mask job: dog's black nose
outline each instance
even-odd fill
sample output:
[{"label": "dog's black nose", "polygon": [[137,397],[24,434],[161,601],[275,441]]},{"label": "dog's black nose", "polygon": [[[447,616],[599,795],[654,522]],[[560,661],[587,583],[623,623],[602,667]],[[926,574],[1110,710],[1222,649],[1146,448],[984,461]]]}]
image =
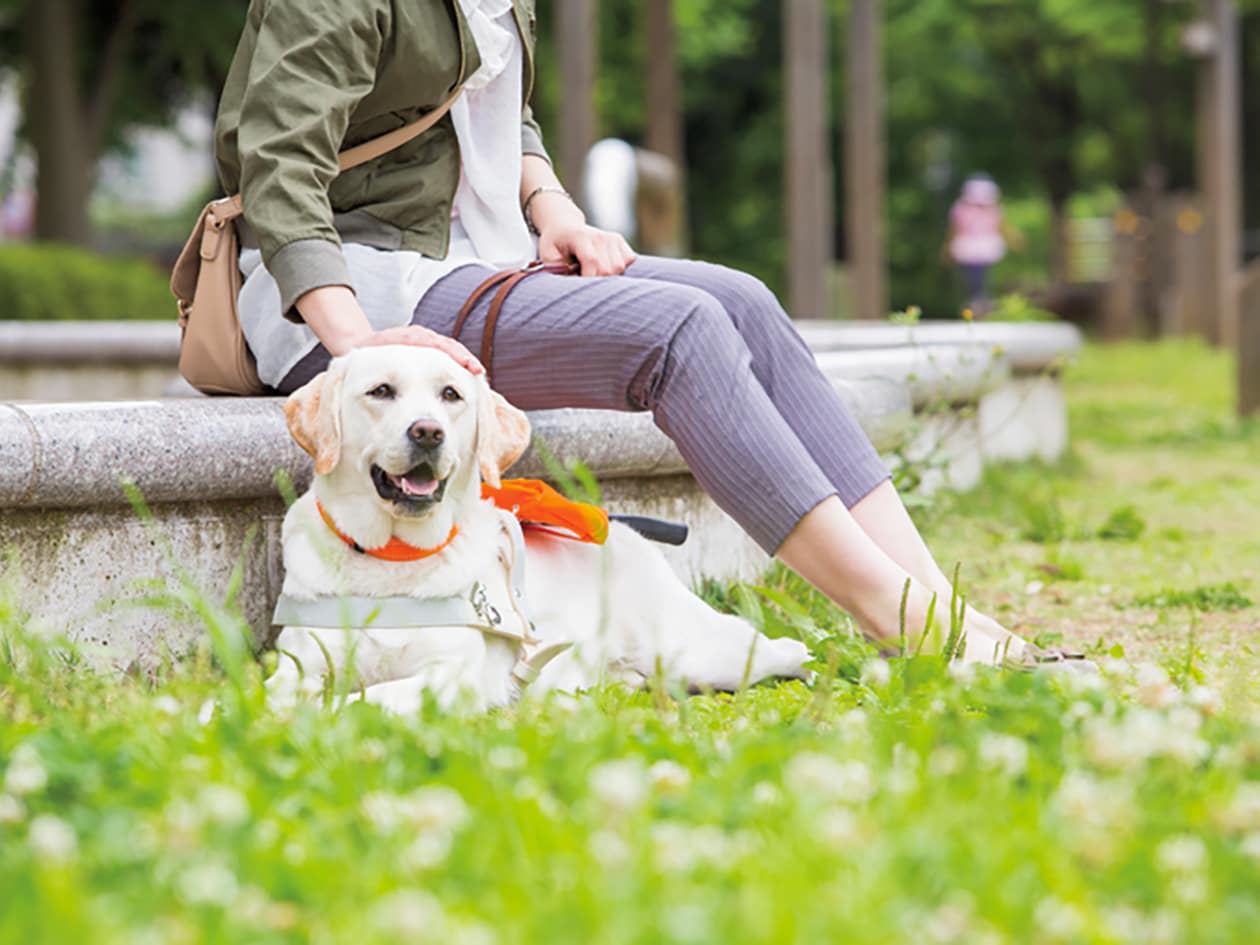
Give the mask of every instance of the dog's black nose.
[{"label": "dog's black nose", "polygon": [[445,436],[444,430],[438,422],[430,420],[420,420],[413,423],[408,430],[408,438],[418,446],[429,448],[436,448],[443,443]]}]

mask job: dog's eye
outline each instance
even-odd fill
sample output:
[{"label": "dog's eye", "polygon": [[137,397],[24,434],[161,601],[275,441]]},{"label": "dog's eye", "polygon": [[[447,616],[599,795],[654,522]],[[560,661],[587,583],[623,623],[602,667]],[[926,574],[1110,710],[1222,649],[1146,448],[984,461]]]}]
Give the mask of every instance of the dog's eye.
[{"label": "dog's eye", "polygon": [[386,400],[390,400],[394,399],[396,393],[394,388],[391,385],[382,383],[373,388],[367,392],[367,396],[375,399]]},{"label": "dog's eye", "polygon": [[447,385],[441,392],[441,396],[444,401],[452,403],[463,400],[461,393],[452,386]]}]

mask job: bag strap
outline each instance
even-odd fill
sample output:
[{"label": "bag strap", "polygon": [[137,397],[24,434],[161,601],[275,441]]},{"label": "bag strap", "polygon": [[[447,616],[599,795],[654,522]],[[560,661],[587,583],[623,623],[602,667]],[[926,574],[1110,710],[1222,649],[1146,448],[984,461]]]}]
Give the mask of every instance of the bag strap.
[{"label": "bag strap", "polygon": [[[416,121],[338,153],[339,170],[343,172],[372,160],[408,142],[435,125],[450,109],[464,88],[460,85],[448,98],[435,109]],[[205,221],[209,226],[221,228],[227,223],[243,215],[242,196],[238,193],[213,202],[208,207]]]},{"label": "bag strap", "polygon": [[522,268],[505,270],[494,273],[480,284],[469,297],[458,314],[450,336],[454,339],[458,338],[468,318],[480,300],[492,289],[498,289],[491,301],[483,327],[480,359],[489,380],[491,374],[494,351],[495,332],[502,308],[513,289],[526,278],[540,272],[563,275],[574,275],[580,270],[576,263],[559,263],[545,264],[540,261],[535,261]]},{"label": "bag strap", "polygon": [[452,94],[435,109],[416,121],[390,132],[340,152],[338,156],[339,167],[342,172],[372,160],[408,142],[434,126],[449,110],[462,91],[463,86],[458,86]]}]

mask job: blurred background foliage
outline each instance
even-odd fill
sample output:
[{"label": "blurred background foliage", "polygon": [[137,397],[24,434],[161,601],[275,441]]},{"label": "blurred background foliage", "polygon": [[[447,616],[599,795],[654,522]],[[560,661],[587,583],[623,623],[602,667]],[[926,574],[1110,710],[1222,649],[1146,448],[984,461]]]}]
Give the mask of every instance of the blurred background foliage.
[{"label": "blurred background foliage", "polygon": [[[1181,47],[1181,31],[1196,9],[1190,0],[886,0],[884,29],[888,179],[886,234],[893,308],[919,305],[930,315],[956,314],[959,295],[954,273],[940,258],[946,215],[963,177],[984,170],[1002,186],[1008,217],[1027,240],[998,270],[998,289],[1028,291],[1051,285],[1065,274],[1064,229],[1070,216],[1107,216],[1146,179],[1175,190],[1193,185],[1194,62]],[[0,63],[19,74],[25,108],[20,133],[35,150],[40,178],[49,182],[38,210],[38,236],[115,251],[150,244],[135,234],[160,234],[164,245],[191,224],[192,205],[171,219],[153,220],[114,211],[95,220],[89,212],[91,184],[100,155],[125,144],[122,132],[135,124],[169,124],[178,105],[199,99],[212,101],[227,69],[247,5],[245,0],[0,0]],[[780,290],[784,280],[782,6],[772,0],[674,0],[683,97],[691,253],[752,271]],[[599,0],[598,134],[639,142],[644,128],[643,81],[646,60],[641,5],[633,0]],[[844,259],[844,198],[839,171],[844,114],[846,0],[831,0],[831,130],[836,160],[836,249]],[[545,127],[554,126],[562,95],[553,50],[553,0],[538,0],[540,73],[535,104]],[[1244,90],[1260,89],[1260,0],[1242,0]],[[1248,157],[1260,153],[1260,95],[1248,91],[1243,128]],[[1247,192],[1246,224],[1260,226],[1260,193]],[[7,169],[0,166],[0,194],[5,190]]]}]

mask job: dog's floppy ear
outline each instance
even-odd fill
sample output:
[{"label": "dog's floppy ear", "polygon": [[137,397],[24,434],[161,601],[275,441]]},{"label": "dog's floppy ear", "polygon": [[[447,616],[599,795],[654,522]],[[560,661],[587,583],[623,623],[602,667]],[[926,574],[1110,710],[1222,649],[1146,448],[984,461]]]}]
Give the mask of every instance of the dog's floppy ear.
[{"label": "dog's floppy ear", "polygon": [[530,441],[530,426],[527,416],[491,388],[483,374],[479,379],[476,454],[483,482],[497,488],[500,484],[500,474],[513,464],[527,448]]},{"label": "dog's floppy ear", "polygon": [[340,396],[345,372],[335,364],[287,397],[284,408],[290,432],[297,444],[315,459],[315,473],[322,475],[331,472],[339,462],[341,449]]}]

